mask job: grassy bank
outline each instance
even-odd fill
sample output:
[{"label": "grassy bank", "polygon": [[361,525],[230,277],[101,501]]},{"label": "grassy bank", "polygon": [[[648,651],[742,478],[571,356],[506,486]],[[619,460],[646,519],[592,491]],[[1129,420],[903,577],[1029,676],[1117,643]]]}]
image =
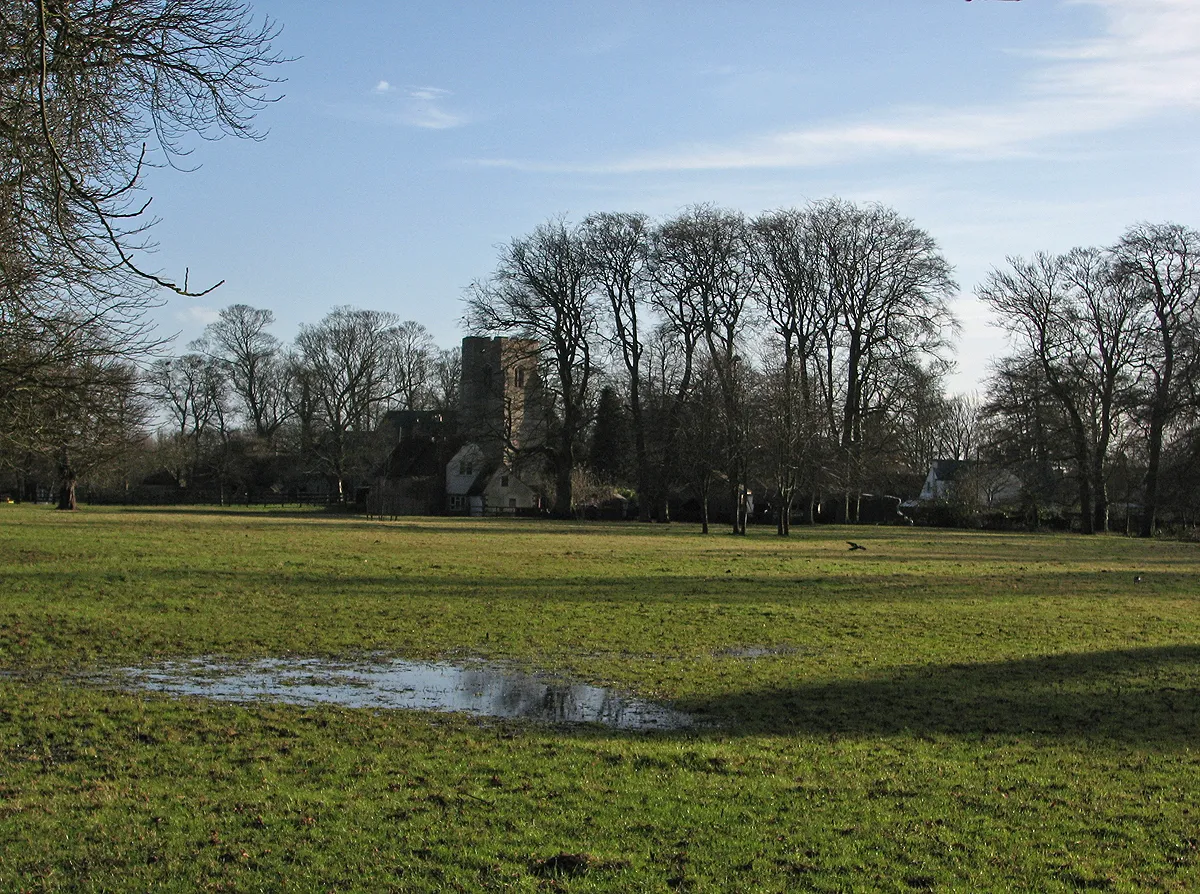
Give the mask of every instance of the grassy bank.
[{"label": "grassy bank", "polygon": [[[999,535],[888,528],[801,530],[785,541],[769,531],[701,537],[692,528],[432,519],[382,523],[308,513],[89,509],[71,516],[27,507],[0,507],[0,810],[0,890],[774,890],[1194,890],[1200,887],[1200,556],[1195,545],[1098,537]],[[192,655],[351,657],[375,651],[406,658],[482,657],[616,687],[694,713],[709,725],[689,732],[639,735],[589,727],[551,728],[454,716],[272,706],[233,706],[111,691],[72,683],[74,671]]]}]

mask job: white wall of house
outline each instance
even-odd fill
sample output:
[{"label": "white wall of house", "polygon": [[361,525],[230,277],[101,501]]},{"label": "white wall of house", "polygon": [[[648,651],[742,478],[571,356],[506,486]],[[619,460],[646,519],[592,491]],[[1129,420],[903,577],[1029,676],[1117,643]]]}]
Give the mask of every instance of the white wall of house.
[{"label": "white wall of house", "polygon": [[934,465],[929,471],[918,499],[925,502],[946,500],[948,494],[950,482],[938,478],[936,460]]},{"label": "white wall of house", "polygon": [[501,467],[490,478],[484,490],[485,503],[489,512],[502,512],[511,510],[536,508],[539,504],[539,496],[536,491],[520,479],[508,467]]},{"label": "white wall of house", "polygon": [[484,456],[481,448],[473,442],[465,445],[457,451],[447,465],[446,472],[446,495],[466,495],[483,471]]}]

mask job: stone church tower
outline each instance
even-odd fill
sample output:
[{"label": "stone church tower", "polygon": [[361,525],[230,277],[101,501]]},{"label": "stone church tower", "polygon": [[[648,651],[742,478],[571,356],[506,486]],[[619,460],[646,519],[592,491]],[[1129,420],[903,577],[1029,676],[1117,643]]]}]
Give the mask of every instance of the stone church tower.
[{"label": "stone church tower", "polygon": [[460,429],[467,439],[478,444],[490,463],[508,462],[514,450],[534,446],[544,439],[545,413],[541,383],[538,373],[538,344],[535,340],[503,337],[465,337],[462,342],[461,354]]}]

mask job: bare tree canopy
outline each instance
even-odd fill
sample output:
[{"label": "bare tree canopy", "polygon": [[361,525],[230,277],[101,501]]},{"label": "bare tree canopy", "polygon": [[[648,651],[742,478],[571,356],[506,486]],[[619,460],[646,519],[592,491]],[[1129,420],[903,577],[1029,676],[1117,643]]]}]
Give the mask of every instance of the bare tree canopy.
[{"label": "bare tree canopy", "polygon": [[319,324],[302,326],[296,338],[296,414],[309,431],[306,437],[322,468],[335,481],[338,500],[346,500],[345,481],[355,471],[371,463],[372,437],[385,413],[402,393],[403,376],[398,367],[399,357],[398,344],[403,338],[403,328],[394,314],[345,306],[333,309]]},{"label": "bare tree canopy", "polygon": [[432,336],[423,324],[408,319],[395,328],[392,345],[392,365],[396,388],[396,399],[401,409],[408,410],[421,409],[431,401],[436,347]]},{"label": "bare tree canopy", "polygon": [[82,289],[104,295],[124,294],[131,284],[152,284],[187,293],[189,282],[161,277],[142,266],[149,201],[141,196],[141,179],[153,149],[170,164],[188,153],[186,137],[258,136],[252,125],[253,114],[270,100],[270,69],[282,59],[271,49],[278,30],[270,20],[255,24],[248,6],[239,0],[42,0],[5,4],[0,16],[0,125],[5,151],[0,166],[0,278],[10,299],[29,292],[40,297]]},{"label": "bare tree canopy", "polygon": [[287,371],[283,361],[279,340],[267,330],[275,320],[272,311],[239,304],[229,306],[220,312],[219,319],[206,327],[203,338],[192,346],[215,360],[223,367],[242,414],[259,438],[269,438],[288,417],[287,390]]}]

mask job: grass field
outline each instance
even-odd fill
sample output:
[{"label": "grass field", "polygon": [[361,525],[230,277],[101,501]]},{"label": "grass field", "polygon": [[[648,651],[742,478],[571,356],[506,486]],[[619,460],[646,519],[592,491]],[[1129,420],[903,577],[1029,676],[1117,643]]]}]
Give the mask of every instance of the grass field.
[{"label": "grass field", "polygon": [[[1200,891],[1200,546],[1175,542],[879,528],[805,528],[782,540],[770,530],[702,537],[691,527],[422,519],[386,523],[305,513],[86,509],[75,514],[0,505],[0,891]],[[194,655],[356,657],[375,653],[404,658],[483,658],[614,687],[697,715],[701,728],[669,733],[618,732],[590,725],[554,727],[445,714],[210,703],[81,684],[77,672]],[[744,647],[765,647],[762,658],[737,657]]]}]

